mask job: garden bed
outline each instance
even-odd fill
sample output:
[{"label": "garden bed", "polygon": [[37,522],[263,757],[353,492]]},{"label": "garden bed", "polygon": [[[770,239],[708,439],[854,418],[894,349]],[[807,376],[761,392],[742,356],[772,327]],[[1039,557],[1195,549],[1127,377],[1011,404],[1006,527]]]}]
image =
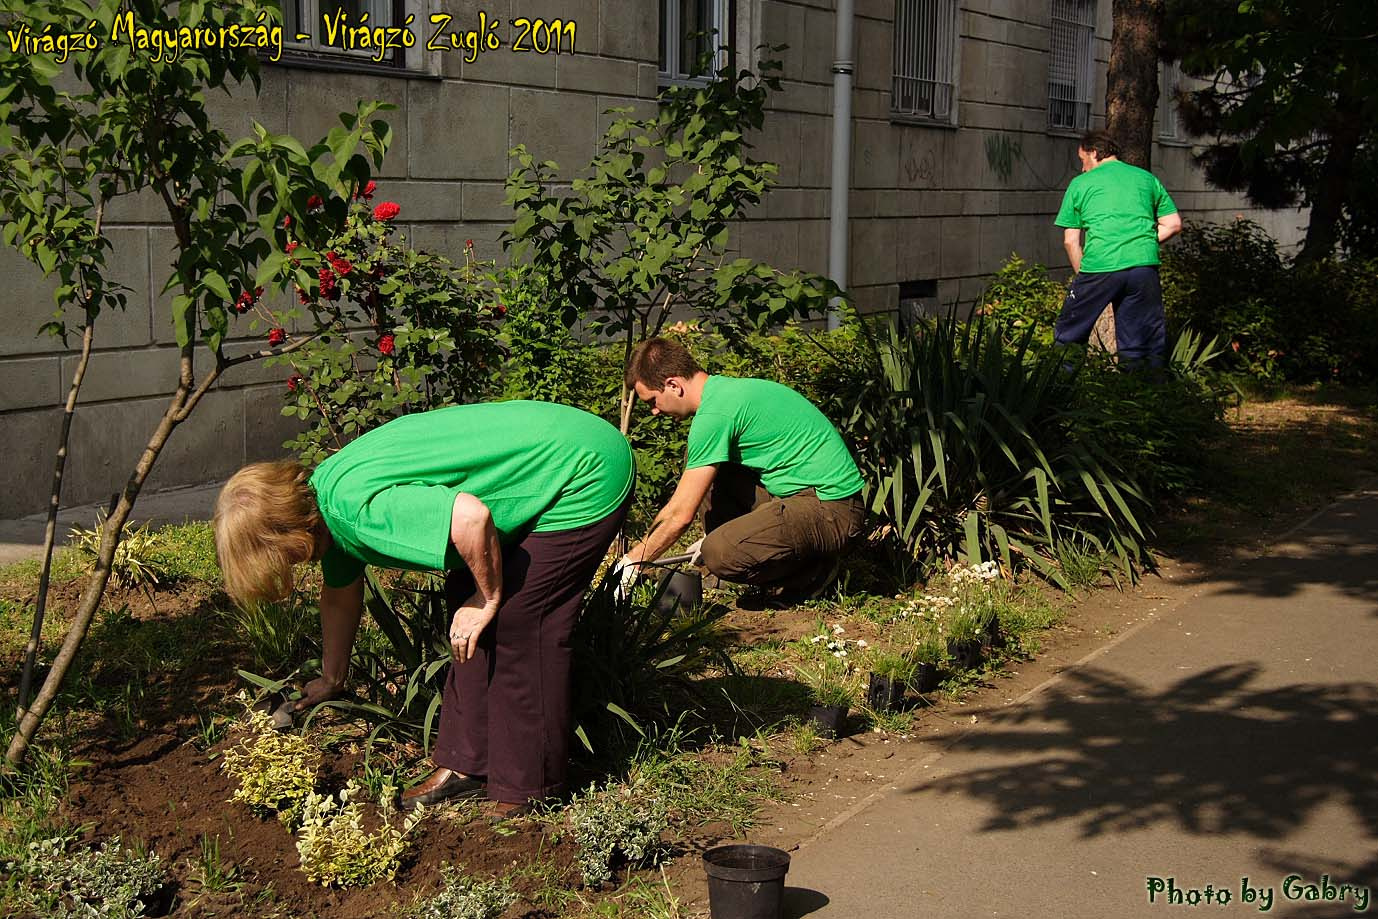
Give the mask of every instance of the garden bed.
[{"label": "garden bed", "polygon": [[[275,819],[257,817],[231,799],[235,783],[220,770],[224,722],[240,708],[231,698],[243,685],[233,673],[252,662],[224,615],[218,590],[193,578],[166,589],[113,591],[89,640],[92,659],[48,729],[45,747],[64,744],[71,778],[50,823],[79,828],[81,841],[100,842],[119,836],[124,843],[157,854],[172,885],[174,916],[256,915],[357,917],[388,915],[440,889],[445,865],[482,878],[507,877],[520,897],[505,916],[694,916],[706,913],[705,886],[696,853],[722,839],[743,838],[789,849],[809,840],[945,745],[956,731],[980,724],[982,711],[1008,704],[1126,628],[1171,603],[1199,565],[1279,530],[1302,513],[1378,471],[1369,445],[1378,430],[1371,398],[1320,403],[1310,395],[1249,404],[1231,415],[1232,441],[1217,452],[1215,496],[1191,499],[1158,528],[1175,546],[1157,574],[1132,590],[1099,589],[1068,606],[1061,623],[1037,633],[1032,656],[1006,655],[992,668],[949,681],[942,692],[917,699],[908,717],[881,721],[852,714],[850,735],[827,745],[798,728],[761,716],[762,732],[748,735],[746,765],[731,771],[742,749],[732,741],[688,750],[708,775],[735,776],[755,815],[741,808],[679,821],[670,835],[672,859],[664,868],[617,874],[617,884],[599,892],[581,889],[575,845],[559,813],[493,826],[464,806],[440,809],[422,823],[393,883],[340,891],[315,885],[302,873],[292,834]],[[883,645],[897,599],[851,591],[825,603],[766,613],[734,609],[719,624],[756,692],[796,686],[792,653],[818,635],[835,635],[856,653],[859,642]],[[6,609],[3,637],[11,661],[23,642],[23,605],[32,589],[10,576],[0,586]],[[358,738],[338,740],[324,759],[323,790],[335,790],[362,765]],[[54,624],[45,631],[45,646],[58,641],[63,607],[79,589],[69,576],[55,593]],[[5,814],[6,854],[24,827],[13,808]],[[1289,484],[1283,491],[1250,477]],[[17,667],[4,673],[12,692]],[[585,763],[580,780],[596,778]]]}]

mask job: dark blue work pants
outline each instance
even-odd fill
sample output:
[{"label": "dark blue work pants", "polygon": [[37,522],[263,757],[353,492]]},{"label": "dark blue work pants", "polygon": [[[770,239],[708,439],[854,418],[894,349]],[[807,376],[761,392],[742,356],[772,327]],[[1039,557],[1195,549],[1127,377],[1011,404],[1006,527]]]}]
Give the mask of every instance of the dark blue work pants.
[{"label": "dark blue work pants", "polygon": [[1152,367],[1162,366],[1166,349],[1164,309],[1157,266],[1141,266],[1110,272],[1080,273],[1075,277],[1055,326],[1055,341],[1060,344],[1086,344],[1097,320],[1106,307],[1113,302],[1118,356],[1121,364],[1146,364]]}]

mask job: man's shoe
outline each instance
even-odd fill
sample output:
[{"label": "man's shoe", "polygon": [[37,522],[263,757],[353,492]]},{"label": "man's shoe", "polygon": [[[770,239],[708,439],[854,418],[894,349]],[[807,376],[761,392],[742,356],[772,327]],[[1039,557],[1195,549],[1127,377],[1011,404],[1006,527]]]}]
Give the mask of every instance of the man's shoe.
[{"label": "man's shoe", "polygon": [[773,595],[764,598],[761,606],[756,608],[767,610],[785,610],[818,599],[826,593],[837,581],[841,568],[841,558],[834,557],[823,563],[816,575],[799,584],[791,584],[777,588]]},{"label": "man's shoe", "polygon": [[444,801],[470,799],[485,796],[487,786],[481,781],[442,767],[435,770],[425,781],[401,793],[400,810],[410,810],[419,806],[436,804]]}]

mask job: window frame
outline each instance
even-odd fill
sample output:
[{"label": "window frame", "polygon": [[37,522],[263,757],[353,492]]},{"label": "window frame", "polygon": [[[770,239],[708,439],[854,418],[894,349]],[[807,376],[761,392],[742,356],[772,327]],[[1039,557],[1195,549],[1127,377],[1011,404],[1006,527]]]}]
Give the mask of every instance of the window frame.
[{"label": "window frame", "polygon": [[1171,145],[1188,145],[1189,141],[1182,129],[1179,112],[1175,103],[1176,91],[1182,86],[1183,78],[1179,60],[1160,62],[1160,72],[1157,138],[1161,142]]},{"label": "window frame", "polygon": [[404,48],[383,61],[374,60],[372,51],[353,51],[322,44],[323,30],[320,8],[321,0],[283,0],[283,4],[294,3],[304,8],[302,20],[312,25],[304,31],[312,36],[309,42],[297,42],[288,28],[284,11],[284,35],[282,59],[276,63],[293,68],[342,72],[350,72],[392,76],[439,77],[441,73],[440,53],[426,51],[425,46],[433,27],[429,19],[431,14],[440,10],[439,0],[371,0],[388,4],[391,8],[392,24],[404,24],[408,15],[412,16],[410,29],[416,40],[412,48]]},{"label": "window frame", "polygon": [[[961,36],[960,25],[961,9],[960,0],[896,0],[892,32],[892,61],[890,115],[892,121],[943,126],[956,126],[958,114]],[[899,103],[906,93],[901,81],[908,81],[914,104],[905,107]],[[925,83],[928,89],[926,106],[919,101]],[[930,75],[924,76],[925,64],[929,64]],[[906,71],[902,64],[912,65]]]},{"label": "window frame", "polygon": [[[657,62],[657,79],[660,86],[683,84],[706,84],[714,78],[712,74],[691,76],[680,57],[685,38],[679,18],[679,0],[659,0],[659,20]],[[715,69],[723,69],[731,66],[735,55],[737,32],[737,0],[709,0],[714,21],[711,31],[716,35],[718,46],[715,56]]]},{"label": "window frame", "polygon": [[[1047,129],[1050,133],[1079,135],[1090,129],[1095,86],[1096,0],[1051,0],[1048,84]],[[1054,80],[1060,68],[1058,55],[1061,51],[1066,61],[1070,82]],[[1070,124],[1059,118],[1060,113],[1071,112]],[[1067,36],[1068,47],[1059,47],[1059,36]],[[1058,96],[1056,88],[1070,89],[1068,96]]]}]

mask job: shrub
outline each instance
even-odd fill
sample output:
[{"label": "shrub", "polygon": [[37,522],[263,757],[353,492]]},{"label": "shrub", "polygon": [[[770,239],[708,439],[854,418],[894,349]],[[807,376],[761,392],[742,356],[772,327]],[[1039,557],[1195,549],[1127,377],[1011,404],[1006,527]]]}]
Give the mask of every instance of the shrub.
[{"label": "shrub", "polygon": [[[117,585],[126,588],[147,588],[158,585],[166,573],[156,556],[159,535],[152,532],[149,523],[137,527],[125,526],[111,564],[111,576]],[[72,527],[70,534],[72,548],[84,559],[87,570],[93,568],[99,556],[101,535],[104,524],[104,514],[98,514],[94,529],[88,530],[79,526]]]},{"label": "shrub", "polygon": [[31,842],[22,860],[6,864],[6,871],[24,879],[29,889],[25,893],[31,907],[54,919],[132,919],[143,915],[168,882],[157,855],[132,852],[122,846],[118,836],[96,848],[68,852],[69,839],[59,837]]},{"label": "shrub", "polygon": [[245,731],[247,736],[223,755],[221,769],[240,783],[231,800],[244,802],[259,816],[276,815],[289,828],[297,825],[308,797],[313,793],[320,761],[320,751],[304,737],[292,732],[280,732],[274,729],[271,718],[264,712],[251,712]]},{"label": "shrub", "polygon": [[1135,470],[1136,480],[1148,496],[1159,498],[1183,493],[1199,482],[1212,445],[1224,431],[1223,416],[1229,392],[1210,375],[1193,372],[1177,364],[1170,364],[1161,374],[1125,373],[1106,361],[1091,361],[1082,376],[1071,421],[1080,440],[1096,444],[1122,467]]},{"label": "shrub", "polygon": [[1053,343],[1054,327],[1067,292],[1066,286],[1049,278],[1046,267],[1041,264],[1028,262],[1013,253],[1002,266],[982,295],[979,311],[1006,329],[1006,335],[1016,340],[1032,329],[1034,343],[1047,347]]},{"label": "shrub", "polygon": [[381,880],[390,880],[395,876],[401,857],[410,844],[410,834],[423,817],[423,809],[417,809],[407,816],[400,830],[387,820],[392,814],[390,803],[384,798],[382,820],[376,830],[369,832],[363,828],[364,811],[360,803],[353,799],[362,790],[352,781],[335,796],[310,793],[303,804],[301,824],[296,845],[303,871],[311,881],[327,886],[348,887],[370,885]]},{"label": "shrub", "polygon": [[965,324],[950,316],[902,334],[893,329],[873,342],[855,376],[856,390],[839,395],[850,414],[841,425],[862,470],[871,509],[911,555],[927,564],[956,557],[971,563],[998,558],[1007,570],[1026,563],[1055,579],[1059,576],[1048,560],[1059,542],[1074,535],[1106,546],[1127,573],[1144,557],[1146,533],[1139,519],[1147,505],[1134,477],[1096,444],[1076,438],[1073,415],[1082,361],[1066,350],[1032,350],[1032,329],[1007,348],[998,325],[981,320]]},{"label": "shrub", "polygon": [[1374,282],[1375,262],[1358,258],[1288,266],[1276,242],[1255,222],[1238,219],[1226,225],[1195,225],[1184,231],[1179,241],[1164,249],[1162,271],[1165,304],[1170,327],[1190,326],[1205,335],[1219,337],[1225,347],[1223,367],[1263,382],[1333,380],[1371,380],[1378,376],[1378,291]]},{"label": "shrub", "polygon": [[595,784],[573,797],[566,811],[566,819],[578,851],[577,860],[585,885],[595,888],[612,879],[614,868],[624,863],[632,867],[658,862],[664,853],[659,836],[669,827],[668,808],[663,796],[645,783],[623,784],[609,781],[601,789]]},{"label": "shrub", "polygon": [[575,675],[574,715],[580,737],[590,750],[617,746],[625,737],[624,728],[639,718],[653,718],[669,709],[665,703],[675,695],[694,695],[692,678],[715,666],[731,673],[734,669],[715,625],[728,610],[721,606],[684,611],[660,601],[662,592],[648,584],[623,595],[618,591],[618,577],[606,576],[586,597],[572,637]]},{"label": "shrub", "polygon": [[[272,361],[291,365],[283,413],[311,422],[309,428],[288,444],[307,465],[315,464],[356,436],[400,415],[469,401],[486,392],[492,368],[498,365],[497,324],[502,311],[490,278],[473,259],[469,248],[464,266],[455,266],[448,259],[411,248],[404,237],[393,241],[395,212],[381,211],[390,201],[372,209],[365,191],[348,203],[344,224],[318,251],[295,243],[280,269],[292,280],[320,335]],[[299,309],[271,315],[275,326],[269,340],[300,313]],[[340,205],[333,200],[320,206],[330,212]]]},{"label": "shrub", "polygon": [[443,886],[441,892],[406,911],[407,919],[496,919],[515,901],[516,896],[509,884],[502,880],[484,881],[467,876],[449,866],[444,866],[442,870]]}]

